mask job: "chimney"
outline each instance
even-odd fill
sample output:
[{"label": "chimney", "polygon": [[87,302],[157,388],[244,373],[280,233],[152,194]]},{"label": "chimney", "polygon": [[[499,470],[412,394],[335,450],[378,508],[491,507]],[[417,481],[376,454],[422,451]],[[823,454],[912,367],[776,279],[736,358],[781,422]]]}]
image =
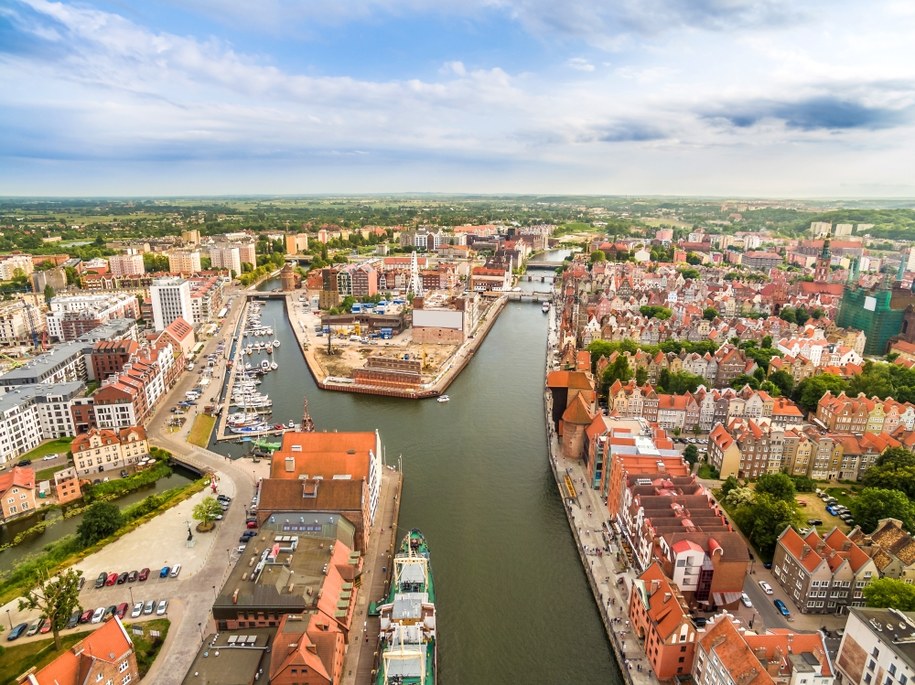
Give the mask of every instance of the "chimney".
[{"label": "chimney", "polygon": [[672,595],[671,593],[667,592],[664,594],[663,603],[666,603],[671,599]]},{"label": "chimney", "polygon": [[659,589],[660,585],[660,581],[656,579],[651,581],[651,583],[649,595],[652,595]]}]

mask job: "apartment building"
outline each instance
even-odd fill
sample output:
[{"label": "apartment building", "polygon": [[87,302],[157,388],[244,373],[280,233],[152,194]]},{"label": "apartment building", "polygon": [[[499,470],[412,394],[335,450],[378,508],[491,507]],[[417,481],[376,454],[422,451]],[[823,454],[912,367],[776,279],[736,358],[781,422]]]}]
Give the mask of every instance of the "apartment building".
[{"label": "apartment building", "polygon": [[0,521],[7,521],[18,516],[30,513],[36,509],[36,492],[35,473],[32,467],[22,467],[14,466],[10,471],[0,474]]},{"label": "apartment building", "polygon": [[0,255],[0,281],[6,281],[11,280],[18,275],[27,276],[31,275],[34,271],[34,263],[31,255],[23,254],[14,254],[10,255]]},{"label": "apartment building", "polygon": [[14,300],[0,303],[0,345],[4,346],[9,345],[27,344],[32,342],[33,333],[38,334],[46,330],[46,320],[44,312],[38,307],[24,300]]},{"label": "apartment building", "polygon": [[133,276],[140,276],[145,274],[145,266],[142,254],[137,253],[135,254],[124,254],[114,255],[108,258],[109,271],[111,276],[115,278],[119,278]]},{"label": "apartment building", "polygon": [[841,685],[907,685],[915,679],[915,612],[905,612],[892,608],[851,608],[835,660],[838,679]]},{"label": "apartment building", "polygon": [[880,576],[904,581],[910,584],[915,584],[915,538],[903,528],[902,522],[898,519],[889,518],[880,520],[875,530],[869,534],[865,534],[858,526],[849,533],[849,538],[873,559]]},{"label": "apartment building", "polygon": [[221,244],[217,243],[209,247],[209,257],[211,261],[211,268],[216,269],[225,269],[230,270],[236,276],[241,274],[242,270],[239,247],[235,245]]},{"label": "apartment building", "polygon": [[169,264],[169,273],[186,276],[198,273],[202,270],[201,261],[201,252],[197,249],[177,249],[171,250],[167,253]]},{"label": "apartment building", "polygon": [[691,680],[697,685],[832,685],[835,680],[835,669],[829,657],[823,635],[818,632],[803,633],[785,629],[774,629],[760,634],[745,629],[735,617],[725,612],[711,618],[698,639]]},{"label": "apartment building", "polygon": [[160,331],[167,327],[170,323],[179,317],[190,323],[194,322],[190,281],[177,277],[156,278],[150,287],[150,294],[152,305],[154,330]]},{"label": "apartment building", "polygon": [[803,536],[792,527],[788,527],[780,534],[774,554],[772,570],[776,580],[802,613],[845,613],[851,607],[864,607],[863,589],[878,576],[878,569],[873,560],[847,536],[835,527],[824,539],[813,529]]},{"label": "apartment building", "polygon": [[71,341],[99,326],[115,319],[131,318],[137,319],[141,313],[136,295],[125,293],[112,293],[108,294],[56,296],[50,300],[50,312],[47,317],[47,327],[48,335],[62,341]]},{"label": "apartment building", "polygon": [[190,289],[191,318],[188,322],[198,326],[216,318],[219,311],[223,305],[223,293],[224,283],[221,277],[213,276],[188,278]]},{"label": "apartment building", "polygon": [[633,581],[629,600],[628,615],[633,635],[641,641],[649,664],[658,679],[664,681],[687,675],[692,669],[697,636],[697,630],[689,613],[689,609],[677,586],[666,577],[657,563],[650,566]]},{"label": "apartment building", "polygon": [[115,430],[93,428],[86,432],[75,437],[71,445],[76,472],[81,476],[88,477],[93,474],[122,469],[134,465],[149,454],[149,447],[145,430],[140,426],[131,426]]}]

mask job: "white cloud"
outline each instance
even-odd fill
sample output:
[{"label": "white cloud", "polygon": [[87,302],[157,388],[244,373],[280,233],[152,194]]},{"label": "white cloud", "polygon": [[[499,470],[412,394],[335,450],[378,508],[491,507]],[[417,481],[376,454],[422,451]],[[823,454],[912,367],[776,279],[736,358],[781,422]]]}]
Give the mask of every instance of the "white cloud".
[{"label": "white cloud", "polygon": [[585,58],[579,57],[574,57],[569,59],[566,63],[571,69],[586,72],[591,72],[595,71],[595,66]]}]

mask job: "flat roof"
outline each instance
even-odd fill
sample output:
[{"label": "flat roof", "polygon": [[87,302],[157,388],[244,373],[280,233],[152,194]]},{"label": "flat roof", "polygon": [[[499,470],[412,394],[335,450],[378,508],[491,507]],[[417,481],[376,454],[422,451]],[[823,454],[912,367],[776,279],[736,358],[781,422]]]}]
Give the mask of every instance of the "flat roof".
[{"label": "flat roof", "polygon": [[17,368],[11,370],[0,376],[0,385],[19,385],[39,382],[42,376],[53,372],[71,362],[73,358],[83,354],[83,345],[76,342],[68,342],[56,346],[50,351],[36,358]]},{"label": "flat roof", "polygon": [[0,395],[0,413],[5,412],[27,401],[35,399],[58,395],[68,399],[80,393],[86,386],[81,380],[72,382],[45,384],[33,384],[21,386],[16,389]]},{"label": "flat roof", "polygon": [[219,633],[207,635],[203,644],[198,651],[182,682],[188,685],[249,685],[257,680],[258,671],[264,673],[269,672],[270,654],[267,650],[272,642],[275,628],[247,628],[239,631],[223,631]]}]

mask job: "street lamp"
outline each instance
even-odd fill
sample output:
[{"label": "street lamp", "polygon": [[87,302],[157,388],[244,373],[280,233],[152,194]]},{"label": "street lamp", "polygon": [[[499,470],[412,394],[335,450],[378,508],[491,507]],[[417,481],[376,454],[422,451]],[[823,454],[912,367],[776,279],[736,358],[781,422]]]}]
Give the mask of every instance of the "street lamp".
[{"label": "street lamp", "polygon": [[213,585],[212,588],[214,592],[214,601],[217,597],[217,589],[215,585]]},{"label": "street lamp", "polygon": [[13,627],[12,619],[11,618],[10,609],[6,609],[6,613],[7,613],[10,625],[11,630]]},{"label": "street lamp", "polygon": [[206,640],[205,639],[204,633],[202,627],[202,623],[198,621],[198,629],[201,635],[201,639],[202,643]]},{"label": "street lamp", "polygon": [[132,606],[135,603],[134,600],[132,593],[132,587],[128,586],[131,602]]}]

